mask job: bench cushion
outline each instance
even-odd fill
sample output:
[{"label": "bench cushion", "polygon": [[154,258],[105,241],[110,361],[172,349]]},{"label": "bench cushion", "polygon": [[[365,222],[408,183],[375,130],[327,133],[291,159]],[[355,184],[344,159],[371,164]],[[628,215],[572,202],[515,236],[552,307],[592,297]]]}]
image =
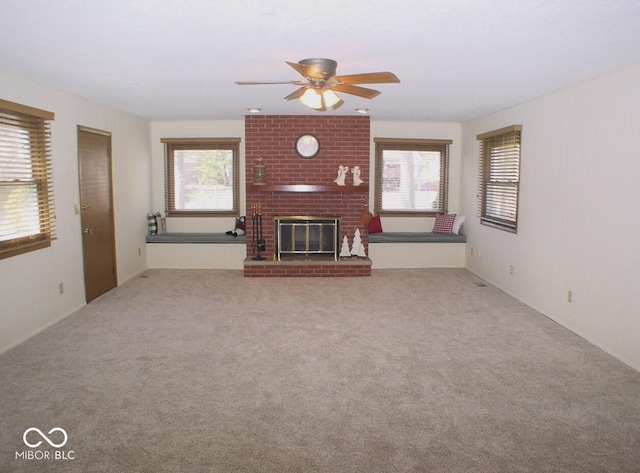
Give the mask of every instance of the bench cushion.
[{"label": "bench cushion", "polygon": [[427,232],[384,232],[380,233],[369,234],[369,243],[466,243],[466,236],[462,234],[442,234]]},{"label": "bench cushion", "polygon": [[205,243],[228,244],[246,244],[246,235],[240,235],[236,237],[222,233],[165,233],[158,235],[147,235],[146,240],[147,243]]}]

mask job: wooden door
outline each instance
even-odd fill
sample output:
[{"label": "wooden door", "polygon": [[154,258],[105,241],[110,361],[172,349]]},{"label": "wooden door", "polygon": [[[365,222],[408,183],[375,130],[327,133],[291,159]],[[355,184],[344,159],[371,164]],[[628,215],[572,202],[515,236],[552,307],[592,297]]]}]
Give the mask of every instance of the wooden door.
[{"label": "wooden door", "polygon": [[116,269],[111,160],[111,134],[83,127],[78,127],[78,153],[80,188],[80,205],[83,248],[84,274],[86,301],[89,302],[117,286]]}]

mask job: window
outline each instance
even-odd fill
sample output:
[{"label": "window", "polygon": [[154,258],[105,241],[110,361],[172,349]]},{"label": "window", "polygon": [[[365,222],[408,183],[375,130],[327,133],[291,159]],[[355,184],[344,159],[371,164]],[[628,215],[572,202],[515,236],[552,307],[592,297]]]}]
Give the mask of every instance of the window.
[{"label": "window", "polygon": [[0,100],[0,260],[50,246],[55,237],[55,220],[49,121],[54,119],[53,113],[2,100]]},{"label": "window", "polygon": [[166,187],[166,210],[168,216],[201,216],[224,215],[239,215],[239,175],[239,138],[197,138],[195,139],[161,139],[165,143],[166,157],[165,177]]},{"label": "window", "polygon": [[479,194],[479,212],[481,223],[515,233],[517,233],[518,201],[519,191],[520,163],[521,125],[514,125],[508,127],[478,135],[476,139],[480,141]]},{"label": "window", "polygon": [[452,140],[388,139],[374,139],[376,146],[376,172],[374,209],[377,214],[418,215],[433,215],[447,212],[449,149]]}]

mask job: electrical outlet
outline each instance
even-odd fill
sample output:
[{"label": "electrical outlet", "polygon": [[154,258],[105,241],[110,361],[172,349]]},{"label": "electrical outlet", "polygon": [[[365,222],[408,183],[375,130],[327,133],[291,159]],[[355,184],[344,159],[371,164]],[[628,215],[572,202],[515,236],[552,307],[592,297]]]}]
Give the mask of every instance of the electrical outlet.
[{"label": "electrical outlet", "polygon": [[64,293],[64,285],[61,281],[59,284],[59,293],[62,294]]},{"label": "electrical outlet", "polygon": [[509,274],[512,275],[514,274],[514,267],[511,265],[509,268]]},{"label": "electrical outlet", "polygon": [[573,298],[573,295],[571,290],[569,290],[567,294],[567,301],[571,303]]}]

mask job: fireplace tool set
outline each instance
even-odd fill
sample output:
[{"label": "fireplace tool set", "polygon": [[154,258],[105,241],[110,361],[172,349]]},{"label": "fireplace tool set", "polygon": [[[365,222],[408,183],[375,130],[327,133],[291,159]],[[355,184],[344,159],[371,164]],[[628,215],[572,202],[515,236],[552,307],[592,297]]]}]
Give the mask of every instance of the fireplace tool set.
[{"label": "fireplace tool set", "polygon": [[262,218],[262,204],[257,204],[252,206],[252,240],[253,252],[256,254],[251,259],[258,261],[267,259],[260,253],[266,250],[266,243],[263,237]]}]

